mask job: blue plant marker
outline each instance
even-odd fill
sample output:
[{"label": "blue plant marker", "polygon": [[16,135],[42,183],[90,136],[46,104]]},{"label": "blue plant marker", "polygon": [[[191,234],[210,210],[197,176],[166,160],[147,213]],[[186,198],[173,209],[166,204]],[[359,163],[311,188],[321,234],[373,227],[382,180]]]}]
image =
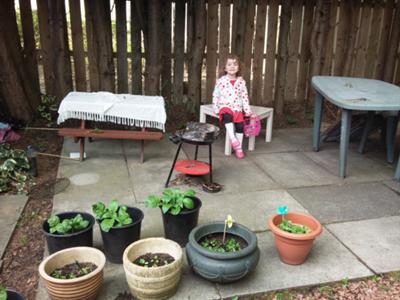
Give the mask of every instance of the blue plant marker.
[{"label": "blue plant marker", "polygon": [[288,207],[286,206],[282,206],[278,207],[278,214],[282,216],[283,218],[288,212]]}]

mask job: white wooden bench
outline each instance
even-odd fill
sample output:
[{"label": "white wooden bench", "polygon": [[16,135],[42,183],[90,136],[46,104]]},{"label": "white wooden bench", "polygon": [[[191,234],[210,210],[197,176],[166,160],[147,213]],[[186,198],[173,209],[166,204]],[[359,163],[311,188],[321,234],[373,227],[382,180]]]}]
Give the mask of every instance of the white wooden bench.
[{"label": "white wooden bench", "polygon": [[[254,106],[251,105],[251,111],[259,116],[260,120],[267,119],[266,126],[266,134],[265,141],[270,142],[272,138],[273,111],[273,108]],[[219,118],[217,114],[214,112],[212,104],[200,105],[200,122],[206,122],[206,117],[207,115],[212,117]],[[226,132],[225,145],[225,155],[231,155],[232,149],[229,137]],[[249,137],[249,141],[248,150],[252,152],[255,148],[255,137]]]}]

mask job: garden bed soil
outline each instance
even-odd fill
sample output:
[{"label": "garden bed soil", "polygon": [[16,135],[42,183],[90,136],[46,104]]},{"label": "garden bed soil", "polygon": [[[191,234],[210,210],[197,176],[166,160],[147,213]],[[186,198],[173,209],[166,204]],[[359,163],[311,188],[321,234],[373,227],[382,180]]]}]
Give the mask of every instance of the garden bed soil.
[{"label": "garden bed soil", "polygon": [[150,268],[153,267],[158,267],[170,264],[176,260],[170,255],[166,253],[147,253],[143,255],[142,255],[134,260],[133,263],[139,266],[145,266]]},{"label": "garden bed soil", "polygon": [[61,279],[72,279],[81,277],[90,273],[96,269],[98,268],[95,264],[88,262],[80,262],[76,261],[76,262],[69,264],[63,266],[63,267],[55,269],[51,274],[50,276],[54,278]]},{"label": "garden bed soil", "polygon": [[[35,299],[35,296],[39,278],[38,267],[43,258],[44,248],[44,237],[41,230],[42,224],[50,215],[52,208],[52,203],[54,192],[53,187],[56,181],[59,161],[58,157],[37,156],[38,173],[38,177],[33,178],[34,185],[31,189],[28,200],[19,219],[1,262],[0,280],[1,284],[19,291],[25,295],[28,299]],[[53,130],[18,130],[17,133],[22,136],[20,140],[12,144],[13,147],[19,149],[26,149],[28,145],[34,145],[41,152],[58,155],[60,154],[62,146],[62,138],[57,136],[57,131]],[[34,126],[40,127],[41,123]]]},{"label": "garden bed soil", "polygon": [[[210,234],[201,238],[198,242],[201,246],[203,242],[207,240],[209,241],[213,241],[213,240],[218,242],[222,245],[223,238],[223,234],[222,232],[220,233],[216,233]],[[247,247],[248,245],[248,243],[242,238],[240,236],[228,233],[226,233],[225,240],[225,245],[229,239],[234,239],[239,245],[241,250]],[[227,252],[228,252],[226,248],[225,250]]]}]

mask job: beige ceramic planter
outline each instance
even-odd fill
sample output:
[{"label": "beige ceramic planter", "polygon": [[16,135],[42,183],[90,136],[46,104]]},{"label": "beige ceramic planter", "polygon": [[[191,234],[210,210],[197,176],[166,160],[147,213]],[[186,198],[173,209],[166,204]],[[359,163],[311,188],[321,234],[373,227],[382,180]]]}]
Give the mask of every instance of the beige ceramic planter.
[{"label": "beige ceramic planter", "polygon": [[[123,264],[128,284],[133,295],[140,299],[166,299],[173,295],[176,291],[180,280],[183,261],[182,250],[180,246],[174,241],[162,238],[146,238],[133,243],[126,248],[123,255]],[[133,264],[133,261],[140,256],[150,252],[153,253],[166,253],[172,256],[175,260],[173,263],[163,266],[151,268],[144,267]]]},{"label": "beige ceramic planter", "polygon": [[[103,271],[106,260],[104,255],[100,250],[89,247],[75,247],[59,251],[46,258],[39,266],[39,273],[45,283],[46,288],[50,296],[54,300],[59,300],[66,299],[70,300],[87,299],[95,299],[103,283]],[[98,267],[93,272],[81,277],[73,279],[57,279],[50,276],[50,275],[55,269],[74,262],[76,261],[83,262],[89,262],[94,264]]]}]

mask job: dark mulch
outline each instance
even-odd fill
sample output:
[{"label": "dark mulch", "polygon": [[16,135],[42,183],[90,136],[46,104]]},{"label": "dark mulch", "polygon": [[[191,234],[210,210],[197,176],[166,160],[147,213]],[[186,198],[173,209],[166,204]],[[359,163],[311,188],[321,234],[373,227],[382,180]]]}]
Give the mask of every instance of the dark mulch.
[{"label": "dark mulch", "polygon": [[[35,297],[39,276],[37,270],[40,263],[43,257],[44,247],[44,237],[41,231],[42,222],[47,219],[52,209],[53,191],[53,186],[56,180],[59,161],[58,158],[38,156],[38,172],[39,176],[34,179],[35,184],[32,188],[26,205],[17,224],[16,228],[6,249],[3,259],[0,274],[0,283],[8,287],[13,288],[21,292],[29,299],[35,299]],[[16,148],[25,150],[28,145],[34,145],[42,152],[53,154],[60,154],[62,143],[62,138],[58,137],[56,131],[26,130],[21,130],[17,132],[23,137],[18,141],[12,145]]]},{"label": "dark mulch", "polygon": [[175,260],[172,256],[167,253],[147,253],[145,254],[140,256],[133,261],[133,263],[139,266],[154,267],[162,266],[167,265],[175,261]]}]

